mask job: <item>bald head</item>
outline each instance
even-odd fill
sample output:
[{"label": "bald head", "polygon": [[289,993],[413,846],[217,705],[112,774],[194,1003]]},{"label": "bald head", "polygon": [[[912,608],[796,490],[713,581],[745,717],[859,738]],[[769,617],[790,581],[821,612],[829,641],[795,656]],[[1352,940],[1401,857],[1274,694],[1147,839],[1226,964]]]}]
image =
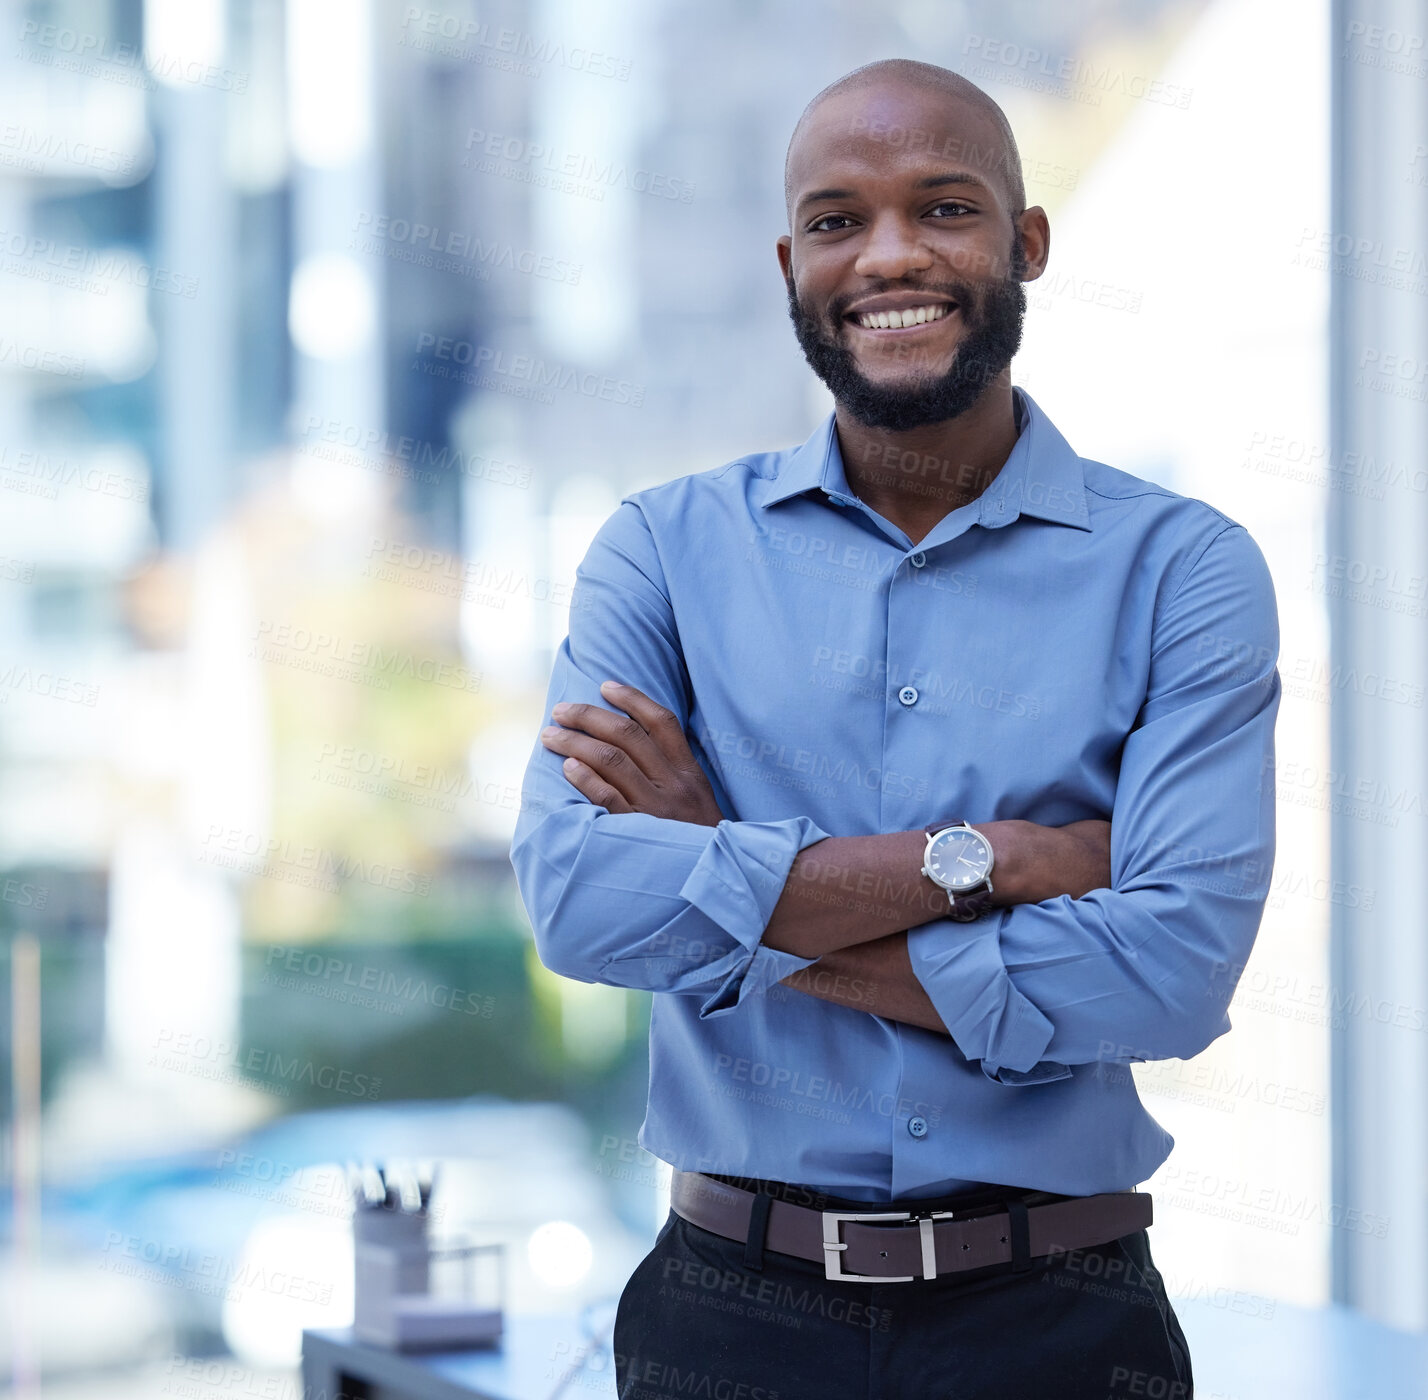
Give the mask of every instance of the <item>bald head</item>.
[{"label": "bald head", "polygon": [[[947,147],[950,133],[960,148],[956,153],[979,168],[1002,189],[1013,216],[1025,209],[1025,192],[1018,148],[1008,120],[999,105],[973,82],[948,69],[911,59],[886,59],[863,65],[831,83],[814,96],[805,107],[790,138],[785,165],[785,195],[790,217],[796,193],[797,152],[815,113],[835,99],[842,105],[864,99],[858,106],[874,106],[882,96],[894,100],[899,94],[931,96],[944,114],[941,132],[911,131],[888,124],[885,139],[890,148],[899,148],[913,140]],[[861,129],[874,132],[878,129],[870,123]]]}]

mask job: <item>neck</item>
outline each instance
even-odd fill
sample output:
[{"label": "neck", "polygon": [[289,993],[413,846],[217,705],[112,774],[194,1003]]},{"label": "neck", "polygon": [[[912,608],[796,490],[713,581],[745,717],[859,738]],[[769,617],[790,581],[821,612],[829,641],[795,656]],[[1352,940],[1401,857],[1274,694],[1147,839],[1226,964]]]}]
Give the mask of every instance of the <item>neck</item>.
[{"label": "neck", "polygon": [[1018,437],[1009,370],[995,378],[973,406],[957,417],[906,431],[871,428],[853,418],[840,403],[835,409],[835,424],[847,482],[858,498],[893,522],[925,523],[922,535],[950,511],[979,497],[1003,467]]}]

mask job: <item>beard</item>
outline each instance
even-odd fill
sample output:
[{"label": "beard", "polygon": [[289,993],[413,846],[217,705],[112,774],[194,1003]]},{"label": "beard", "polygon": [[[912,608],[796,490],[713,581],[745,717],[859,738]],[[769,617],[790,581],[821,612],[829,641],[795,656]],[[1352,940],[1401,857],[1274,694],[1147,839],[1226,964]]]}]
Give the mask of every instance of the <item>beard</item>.
[{"label": "beard", "polygon": [[[1004,280],[990,285],[956,281],[918,289],[950,298],[957,304],[964,321],[965,332],[945,373],[887,387],[869,380],[858,368],[856,358],[837,333],[831,333],[798,299],[792,276],[786,278],[791,318],[797,340],[809,364],[839,405],[867,427],[904,431],[955,418],[973,406],[991,383],[1008,367],[1020,344],[1027,295],[1020,276],[1027,270],[1022,232],[1015,228],[1009,273]],[[842,324],[841,311],[835,321]]]}]

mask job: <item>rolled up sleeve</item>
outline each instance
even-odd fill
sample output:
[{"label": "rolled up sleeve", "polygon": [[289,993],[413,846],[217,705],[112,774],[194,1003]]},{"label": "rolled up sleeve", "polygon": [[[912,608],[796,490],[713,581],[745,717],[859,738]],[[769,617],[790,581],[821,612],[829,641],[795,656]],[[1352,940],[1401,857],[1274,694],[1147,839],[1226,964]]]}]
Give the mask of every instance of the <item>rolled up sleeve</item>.
[{"label": "rolled up sleeve", "polygon": [[1033,1084],[1068,1077],[1072,1065],[1192,1057],[1231,1028],[1226,1008],[1255,941],[1267,897],[1274,855],[1274,729],[1280,696],[1277,617],[1272,583],[1261,552],[1242,526],[1228,525],[1208,541],[1154,621],[1148,695],[1124,746],[1111,820],[1112,886],[1072,900],[1069,896],[996,910],[970,925],[942,919],[910,931],[908,945],[913,969],[959,1048],[1001,1084]]},{"label": "rolled up sleeve", "polygon": [[[747,822],[728,817],[713,827],[637,813],[614,813],[593,804],[563,775],[563,757],[537,739],[527,766],[510,857],[543,965],[574,980],[700,996],[700,1017],[729,1014],[747,997],[815,961],[762,945],[762,937],[798,852],[829,835],[807,817]],[[601,527],[577,571],[567,636],[556,653],[542,724],[548,726],[556,702],[586,702],[622,714],[600,694],[600,682],[610,678],[635,686],[672,711],[687,733],[692,703],[689,678],[654,541],[639,505],[627,497]],[[706,767],[723,811],[728,802]]]}]

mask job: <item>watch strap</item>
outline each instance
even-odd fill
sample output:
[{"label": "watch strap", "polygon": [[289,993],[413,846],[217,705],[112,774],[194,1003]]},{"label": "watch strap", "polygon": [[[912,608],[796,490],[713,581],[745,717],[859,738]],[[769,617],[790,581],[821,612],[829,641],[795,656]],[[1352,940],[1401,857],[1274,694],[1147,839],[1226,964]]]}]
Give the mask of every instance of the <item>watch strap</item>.
[{"label": "watch strap", "polygon": [[992,892],[984,887],[975,892],[949,895],[949,917],[958,922],[972,922],[989,912],[994,907],[992,901]]}]

